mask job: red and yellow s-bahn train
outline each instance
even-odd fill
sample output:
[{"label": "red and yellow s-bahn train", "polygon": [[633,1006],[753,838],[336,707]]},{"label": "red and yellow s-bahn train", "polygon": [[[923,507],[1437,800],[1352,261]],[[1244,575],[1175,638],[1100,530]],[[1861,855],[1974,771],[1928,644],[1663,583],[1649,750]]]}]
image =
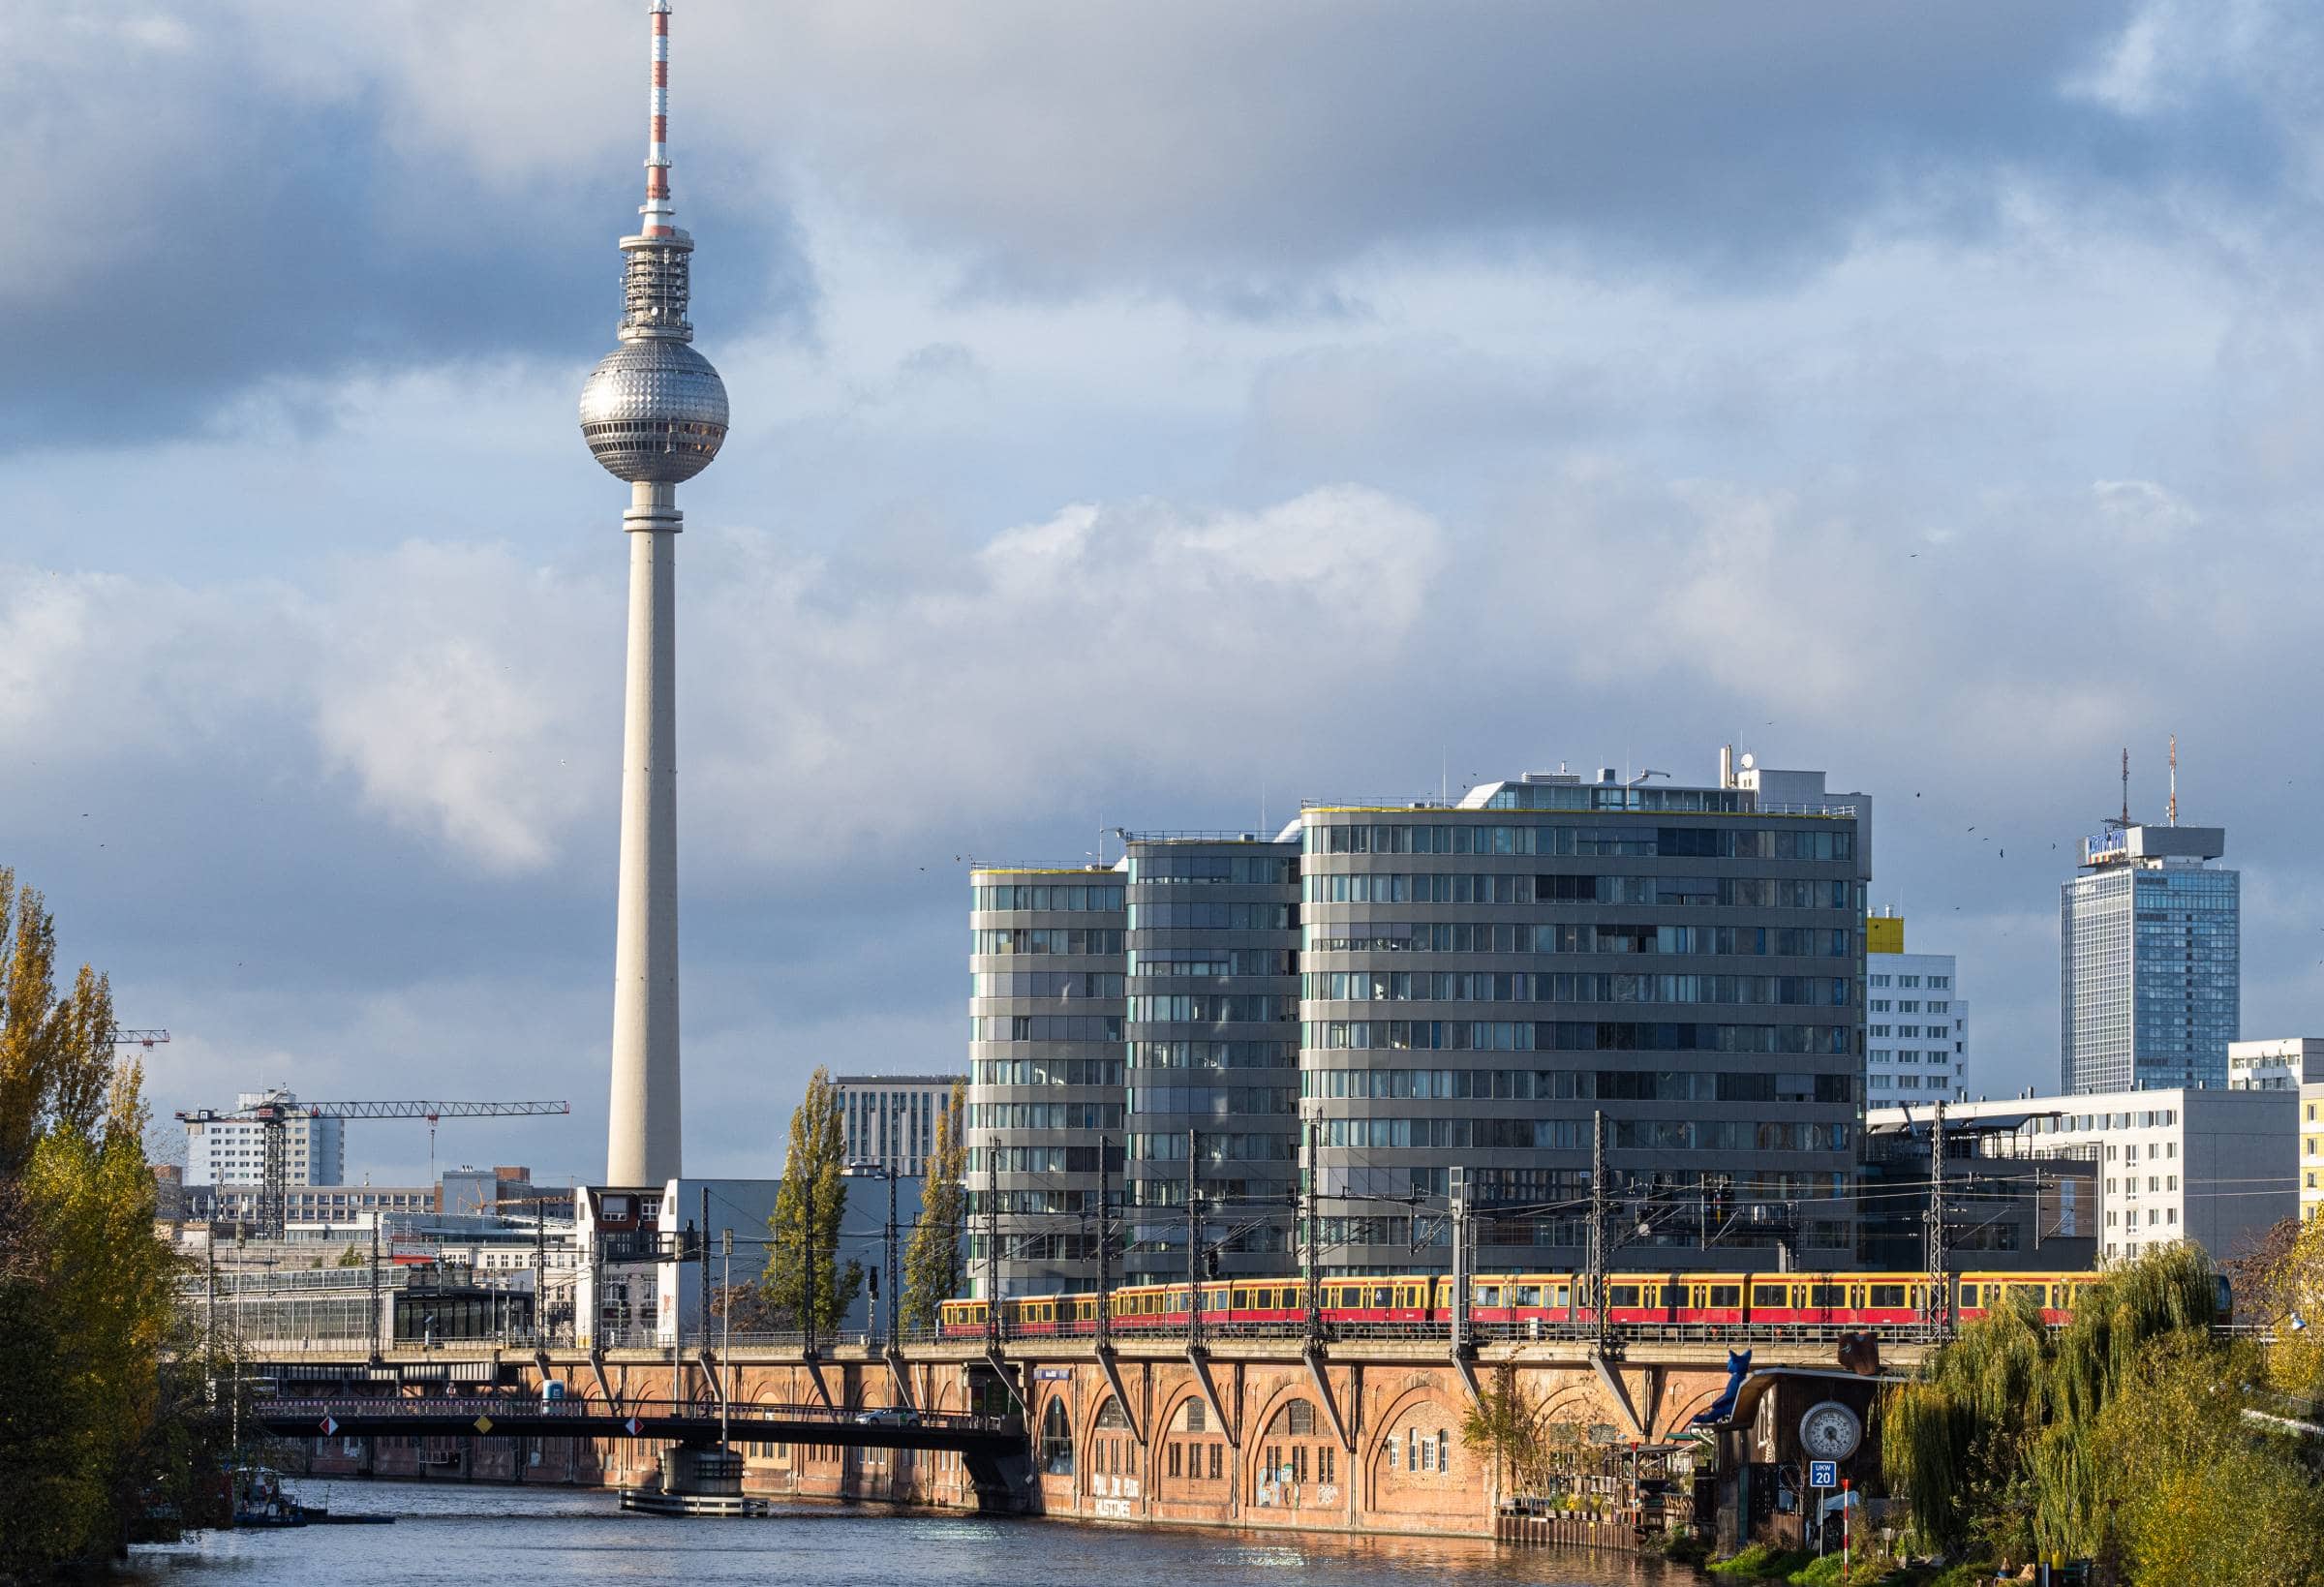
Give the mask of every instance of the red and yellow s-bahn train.
[{"label": "red and yellow s-bahn train", "polygon": [[[1732,1328],[1884,1329],[1917,1325],[1928,1315],[1929,1275],[1917,1272],[1617,1272],[1606,1283],[1606,1321],[1625,1328],[1691,1325]],[[1440,1274],[1328,1278],[1321,1282],[1321,1314],[1326,1325],[1450,1325],[1453,1281]],[[1595,1322],[1584,1274],[1482,1274],[1471,1278],[1471,1324],[1523,1330],[1534,1325],[1583,1325]],[[1971,1322],[2022,1294],[2039,1306],[2044,1322],[2056,1327],[2069,1320],[2079,1293],[2104,1275],[2086,1272],[1966,1272],[1951,1276],[1955,1316]],[[1306,1317],[1303,1285],[1296,1277],[1208,1281],[1201,1286],[1203,1325],[1252,1333],[1300,1327]],[[1099,1299],[1093,1293],[1005,1299],[1002,1326],[1012,1337],[1093,1332]],[[1124,1332],[1184,1328],[1188,1323],[1188,1284],[1120,1287],[1110,1294],[1110,1328]],[[987,1303],[979,1298],[944,1301],[938,1323],[944,1336],[980,1336],[988,1327]],[[2222,1279],[2219,1302],[2222,1318],[2229,1303]]]}]

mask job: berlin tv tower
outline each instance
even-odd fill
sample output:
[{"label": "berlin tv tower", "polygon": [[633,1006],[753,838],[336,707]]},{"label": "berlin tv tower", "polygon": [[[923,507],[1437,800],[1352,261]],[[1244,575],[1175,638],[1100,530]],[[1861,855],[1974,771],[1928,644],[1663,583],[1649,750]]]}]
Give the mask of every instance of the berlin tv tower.
[{"label": "berlin tv tower", "polygon": [[669,0],[650,0],[651,77],[647,191],[639,233],[623,237],[625,304],[617,349],[599,361],[584,384],[579,407],[582,434],[599,464],[631,486],[624,523],[629,541],[629,593],[607,1183],[618,1186],[657,1186],[682,1173],[676,799],[674,540],[682,525],[674,488],[708,467],[728,432],[727,395],[717,370],[692,346],[688,315],[691,237],[672,224],[666,147]]}]

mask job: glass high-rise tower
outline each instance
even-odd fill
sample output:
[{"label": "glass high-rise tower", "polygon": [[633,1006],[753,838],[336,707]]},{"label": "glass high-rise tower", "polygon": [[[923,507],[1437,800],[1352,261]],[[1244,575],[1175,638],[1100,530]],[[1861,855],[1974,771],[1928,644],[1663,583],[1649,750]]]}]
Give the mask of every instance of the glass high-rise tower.
[{"label": "glass high-rise tower", "polygon": [[2240,1038],[2240,875],[2211,863],[2224,853],[2224,829],[2132,823],[2085,841],[2081,873],[2063,885],[2061,905],[2062,1089],[2068,1093],[2228,1084],[2227,1046]]}]

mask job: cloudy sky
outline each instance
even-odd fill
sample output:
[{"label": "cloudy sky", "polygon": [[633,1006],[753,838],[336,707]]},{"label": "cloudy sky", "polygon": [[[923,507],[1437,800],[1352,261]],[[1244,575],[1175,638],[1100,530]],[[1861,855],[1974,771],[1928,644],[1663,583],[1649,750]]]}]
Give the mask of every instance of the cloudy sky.
[{"label": "cloudy sky", "polygon": [[[1907,911],[1913,946],[1962,954],[1980,1092],[2055,1080],[2057,889],[2074,840],[2115,807],[2125,744],[2139,814],[2161,815],[2165,735],[2179,733],[2186,817],[2226,825],[2246,878],[2246,1034],[2324,1028],[2324,857],[2302,836],[2319,792],[2316,509],[2324,496],[2324,130],[2317,16],[2288,0],[2088,5],[1110,4],[682,1],[674,23],[674,195],[697,240],[697,343],[724,371],[738,423],[718,465],[686,492],[680,600],[688,1163],[696,1172],[773,1172],[785,1117],[812,1065],[950,1067],[964,1060],[964,857],[1077,863],[1109,827],[1246,827],[1309,798],[1398,795],[1570,761],[1711,776],[1723,741],[1877,796],[1876,898]],[[579,443],[573,398],[617,318],[617,238],[640,201],[645,23],[635,0],[318,6],[288,0],[0,0],[0,161],[17,181],[0,278],[15,351],[0,363],[0,860],[47,892],[72,953],[111,970],[124,1022],[170,1027],[151,1079],[164,1111],[279,1082],[315,1096],[571,1097],[570,1123],[446,1126],[442,1155],[591,1176],[602,1170],[625,567],[620,491]],[[422,1129],[351,1131],[350,1169],[408,1179],[427,1163]]]}]

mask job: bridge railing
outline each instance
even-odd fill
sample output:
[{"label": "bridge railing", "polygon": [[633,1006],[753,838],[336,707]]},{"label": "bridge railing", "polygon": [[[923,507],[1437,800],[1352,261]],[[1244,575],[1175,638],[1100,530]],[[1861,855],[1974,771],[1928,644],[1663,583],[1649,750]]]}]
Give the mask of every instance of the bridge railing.
[{"label": "bridge railing", "polygon": [[[335,1417],[425,1420],[510,1418],[514,1417],[588,1420],[633,1417],[646,1420],[719,1421],[721,1413],[716,1400],[627,1399],[617,1406],[600,1401],[510,1394],[276,1396],[264,1402],[262,1413],[269,1421]],[[907,1407],[833,1407],[818,1403],[779,1405],[737,1401],[724,1418],[731,1425],[749,1427],[780,1424],[909,1426],[948,1431],[999,1432],[1007,1430],[1002,1419],[961,1413],[923,1411]]]}]

